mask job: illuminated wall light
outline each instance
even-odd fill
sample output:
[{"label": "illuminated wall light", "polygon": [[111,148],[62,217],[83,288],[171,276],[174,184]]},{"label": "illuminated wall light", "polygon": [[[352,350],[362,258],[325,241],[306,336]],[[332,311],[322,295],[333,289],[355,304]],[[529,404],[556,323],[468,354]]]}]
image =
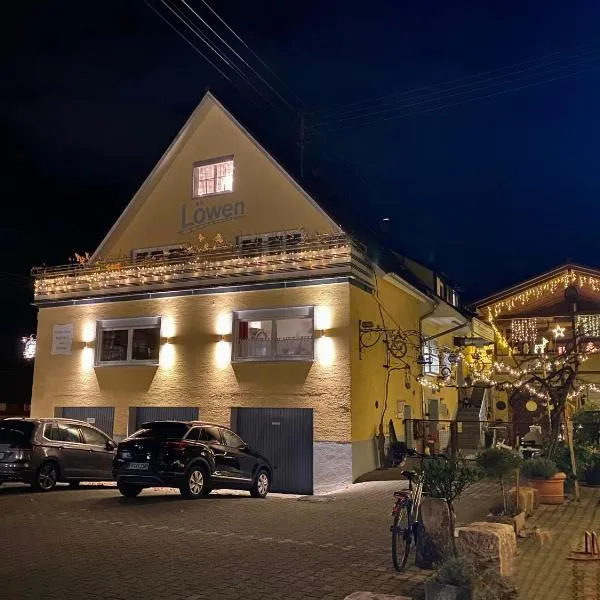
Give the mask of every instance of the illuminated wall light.
[{"label": "illuminated wall light", "polygon": [[83,326],[83,342],[87,345],[94,341],[96,336],[96,322],[92,321],[86,321]]},{"label": "illuminated wall light", "polygon": [[231,361],[231,343],[224,340],[220,340],[215,346],[214,357],[217,368],[221,370],[226,369],[230,365]]},{"label": "illuminated wall light", "polygon": [[316,355],[319,365],[326,367],[330,367],[334,363],[335,353],[333,338],[324,336],[317,339],[316,342]]},{"label": "illuminated wall light", "polygon": [[176,335],[176,329],[174,319],[170,316],[165,316],[161,318],[161,336],[168,340]]},{"label": "illuminated wall light", "polygon": [[318,331],[325,332],[332,328],[332,313],[330,308],[326,306],[316,306],[315,309],[315,329]]},{"label": "illuminated wall light", "polygon": [[159,367],[166,369],[173,369],[175,362],[175,356],[176,354],[174,345],[170,343],[166,343],[162,345],[160,350],[159,361]]},{"label": "illuminated wall light", "polygon": [[226,313],[220,313],[217,318],[216,327],[216,331],[217,335],[224,336],[232,334],[232,312]]}]

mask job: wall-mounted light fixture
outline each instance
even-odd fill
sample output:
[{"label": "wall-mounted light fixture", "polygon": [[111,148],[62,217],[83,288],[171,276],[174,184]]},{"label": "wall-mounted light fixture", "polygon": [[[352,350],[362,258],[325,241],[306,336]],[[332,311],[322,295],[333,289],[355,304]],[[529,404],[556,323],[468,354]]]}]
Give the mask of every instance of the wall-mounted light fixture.
[{"label": "wall-mounted light fixture", "polygon": [[314,318],[315,328],[316,337],[323,337],[327,335],[327,330],[331,328],[332,324],[332,320],[331,309],[326,306],[316,306],[315,309],[315,314]]}]

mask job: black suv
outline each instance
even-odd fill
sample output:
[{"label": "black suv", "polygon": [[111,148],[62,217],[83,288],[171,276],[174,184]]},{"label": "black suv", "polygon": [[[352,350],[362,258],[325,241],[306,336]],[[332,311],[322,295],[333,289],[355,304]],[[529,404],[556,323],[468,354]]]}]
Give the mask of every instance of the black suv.
[{"label": "black suv", "polygon": [[60,481],[70,482],[71,487],[77,487],[81,481],[112,481],[112,465],[117,444],[103,432],[85,422],[70,419],[48,418],[6,418],[0,421],[0,482],[13,481],[29,483],[37,491],[49,491]]},{"label": "black suv", "polygon": [[119,444],[112,470],[121,494],[127,497],[135,497],[146,487],[176,487],[187,498],[199,498],[214,489],[237,489],[248,490],[253,497],[264,498],[268,493],[272,479],[272,469],[267,459],[255,451],[251,450],[243,440],[229,429],[215,424],[200,422],[156,421],[143,424],[141,429]]}]

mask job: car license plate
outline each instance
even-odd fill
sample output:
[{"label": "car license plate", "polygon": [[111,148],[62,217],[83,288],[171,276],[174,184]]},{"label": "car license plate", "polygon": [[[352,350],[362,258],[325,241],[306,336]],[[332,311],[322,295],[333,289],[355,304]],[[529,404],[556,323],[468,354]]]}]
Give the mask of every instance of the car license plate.
[{"label": "car license plate", "polygon": [[132,470],[146,470],[150,467],[148,463],[129,463],[128,468]]}]

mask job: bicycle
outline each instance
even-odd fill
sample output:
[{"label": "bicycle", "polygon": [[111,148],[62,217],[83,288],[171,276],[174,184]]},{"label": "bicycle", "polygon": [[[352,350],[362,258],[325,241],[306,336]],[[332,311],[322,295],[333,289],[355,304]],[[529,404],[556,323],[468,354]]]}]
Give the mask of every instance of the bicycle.
[{"label": "bicycle", "polygon": [[[419,527],[420,510],[423,488],[423,482],[416,471],[402,470],[401,474],[409,480],[409,489],[394,492],[395,502],[392,512],[393,523],[390,529],[392,536],[392,558],[395,569],[400,572],[405,568],[412,548],[416,547]],[[421,454],[414,449],[402,448],[399,457],[394,459],[395,463],[402,464],[407,456],[416,457],[421,459],[432,458],[443,458],[447,460],[446,456],[442,454],[431,455]],[[413,488],[413,481],[417,482]],[[397,456],[398,449],[394,452]]]}]

